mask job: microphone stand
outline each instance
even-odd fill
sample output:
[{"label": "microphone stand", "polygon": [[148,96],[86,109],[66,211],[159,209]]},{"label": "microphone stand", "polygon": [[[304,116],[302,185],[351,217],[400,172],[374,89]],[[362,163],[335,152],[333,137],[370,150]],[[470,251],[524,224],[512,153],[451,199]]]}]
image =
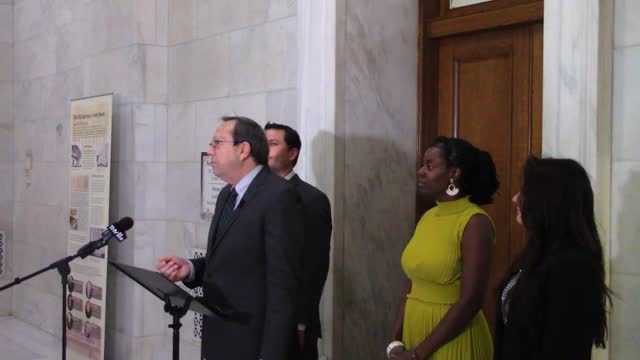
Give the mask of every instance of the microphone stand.
[{"label": "microphone stand", "polygon": [[14,281],[4,286],[0,287],[0,292],[12,287],[22,282],[49,270],[56,269],[61,276],[62,294],[62,360],[66,360],[66,332],[67,328],[66,319],[66,303],[67,291],[68,277],[70,273],[70,268],[69,263],[79,257],[83,258],[89,255],[98,249],[108,245],[110,239],[108,239],[99,243],[96,242],[84,249],[80,249],[76,254],[65,257],[52,263],[48,266],[22,278],[16,277]]}]

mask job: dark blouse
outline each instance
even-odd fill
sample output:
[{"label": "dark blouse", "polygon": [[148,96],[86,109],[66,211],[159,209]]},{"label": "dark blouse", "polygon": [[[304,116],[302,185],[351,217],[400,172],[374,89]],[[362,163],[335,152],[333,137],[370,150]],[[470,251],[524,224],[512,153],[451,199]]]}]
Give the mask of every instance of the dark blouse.
[{"label": "dark blouse", "polygon": [[[512,274],[499,289],[496,311],[494,360],[559,359],[590,359],[594,336],[597,330],[597,319],[592,315],[600,309],[600,293],[595,285],[599,280],[598,270],[587,255],[574,251],[570,251],[550,258],[541,275],[538,304],[541,316],[541,330],[536,338],[532,338],[527,330],[531,326],[530,317],[517,315],[530,313],[519,302],[517,297],[511,298],[508,304],[508,315],[505,322],[503,315],[502,295],[509,281],[516,273]],[[524,276],[518,281],[527,281]]]}]

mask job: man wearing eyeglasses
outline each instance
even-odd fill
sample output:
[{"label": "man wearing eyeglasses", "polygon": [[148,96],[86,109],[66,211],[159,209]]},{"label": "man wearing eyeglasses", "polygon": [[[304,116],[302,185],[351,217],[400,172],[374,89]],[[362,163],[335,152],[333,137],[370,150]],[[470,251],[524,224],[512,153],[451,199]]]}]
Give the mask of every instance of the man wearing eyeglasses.
[{"label": "man wearing eyeglasses", "polygon": [[299,249],[302,239],[301,203],[295,189],[285,180],[271,173],[267,165],[268,149],[266,137],[261,127],[252,119],[241,117],[224,117],[216,130],[209,148],[213,173],[228,183],[219,194],[209,232],[206,258],[186,260],[175,256],[160,258],[155,266],[162,275],[173,281],[182,281],[189,287],[203,286],[204,300],[213,304],[231,306],[252,316],[248,324],[218,317],[205,317],[202,341],[202,359],[279,360],[292,358],[295,322],[294,316],[296,301],[294,297],[298,285]]}]

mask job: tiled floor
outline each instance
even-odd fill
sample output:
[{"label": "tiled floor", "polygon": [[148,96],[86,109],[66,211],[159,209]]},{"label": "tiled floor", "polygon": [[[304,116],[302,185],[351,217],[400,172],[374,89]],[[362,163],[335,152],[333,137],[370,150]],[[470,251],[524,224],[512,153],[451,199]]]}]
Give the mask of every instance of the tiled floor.
[{"label": "tiled floor", "polygon": [[3,360],[52,360],[61,358],[61,344],[59,339],[35,327],[13,317],[0,317],[0,358]]}]

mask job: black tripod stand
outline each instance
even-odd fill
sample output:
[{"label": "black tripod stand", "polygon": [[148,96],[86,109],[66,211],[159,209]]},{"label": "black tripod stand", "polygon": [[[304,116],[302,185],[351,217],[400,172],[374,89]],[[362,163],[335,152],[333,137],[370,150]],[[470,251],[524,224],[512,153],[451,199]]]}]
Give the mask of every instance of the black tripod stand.
[{"label": "black tripod stand", "polygon": [[168,327],[172,329],[173,335],[173,353],[172,360],[179,360],[179,349],[180,329],[182,326],[180,320],[189,310],[192,298],[187,298],[182,306],[172,305],[170,296],[166,296],[165,299],[164,311],[168,313],[172,316],[173,322]]},{"label": "black tripod stand", "polygon": [[110,239],[115,237],[120,241],[126,240],[126,235],[122,229],[128,230],[133,226],[133,221],[127,217],[116,223],[109,226],[103,233],[100,239],[87,243],[78,250],[76,254],[68,256],[57,261],[44,268],[22,278],[16,277],[14,281],[4,286],[0,287],[0,292],[12,287],[40,274],[56,268],[61,277],[62,293],[62,359],[66,360],[66,344],[67,338],[66,334],[67,330],[66,317],[66,303],[68,279],[70,272],[70,268],[69,263],[79,257],[84,258],[98,249],[108,245]]},{"label": "black tripod stand", "polygon": [[[78,257],[86,257],[88,254],[79,253],[74,255],[68,256],[57,261],[44,268],[22,278],[16,277],[14,281],[0,288],[0,292],[23,282],[42,273],[56,268],[61,277],[62,293],[62,359],[66,360],[66,332],[67,328],[66,323],[66,303],[68,279],[70,272],[70,268],[69,263]],[[95,250],[94,248],[89,254]]]}]

